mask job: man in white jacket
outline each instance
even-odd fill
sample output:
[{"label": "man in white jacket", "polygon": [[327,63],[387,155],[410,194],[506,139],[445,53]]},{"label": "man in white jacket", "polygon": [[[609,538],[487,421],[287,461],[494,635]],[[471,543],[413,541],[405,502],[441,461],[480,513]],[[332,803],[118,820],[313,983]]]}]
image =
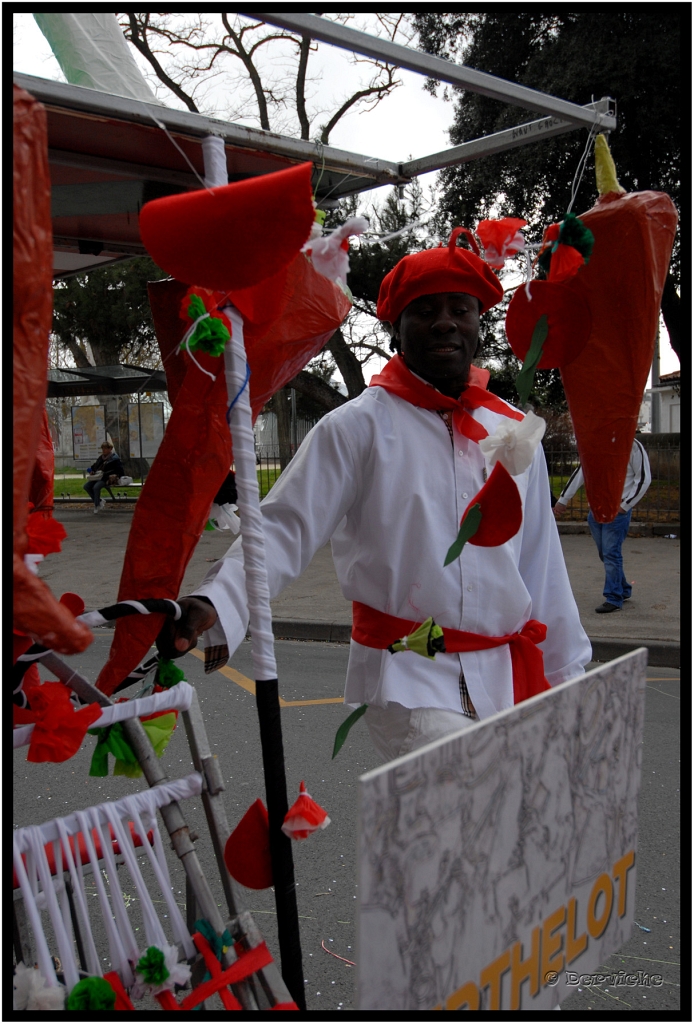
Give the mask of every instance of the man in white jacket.
[{"label": "man in white jacket", "polygon": [[[470,365],[477,349],[480,314],[500,300],[503,289],[485,262],[456,245],[454,236],[449,246],[405,257],[383,281],[377,315],[390,324],[397,354],[363,394],[319,420],[262,504],[270,597],[301,575],[317,551],[330,540],[343,596],[354,602],[354,624],[345,694],[348,706],[369,705],[365,718],[375,746],[385,759],[396,757],[513,705],[518,698],[581,675],[592,654],[570,588],[551,505],[545,459],[539,447],[524,472],[514,477],[523,505],[523,522],[515,537],[493,548],[466,544],[460,557],[444,568],[445,557],[457,534],[461,518],[486,481],[489,468],[479,442],[502,424],[523,420],[523,415],[485,390],[489,374]],[[178,623],[167,623],[157,643],[167,657],[189,649],[205,631],[206,671],[225,663],[246,634],[248,616],[241,545],[237,544],[212,568],[194,596],[182,600],[184,615]],[[387,647],[431,617],[445,630],[447,650],[431,660],[404,649],[392,654]],[[535,679],[524,691],[521,681]]]},{"label": "man in white jacket", "polygon": [[[628,533],[633,508],[642,499],[651,483],[651,472],[648,456],[644,447],[636,437],[633,443],[622,494],[621,508],[616,518],[608,523],[597,523],[589,509],[588,525],[605,568],[604,602],[594,610],[600,614],[610,613],[621,609],[624,602],[631,598],[632,586],[626,579],[623,568],[622,545]],[[584,482],[583,472],[580,464],[569,479],[554,506],[555,517],[562,518],[568,503]]]}]

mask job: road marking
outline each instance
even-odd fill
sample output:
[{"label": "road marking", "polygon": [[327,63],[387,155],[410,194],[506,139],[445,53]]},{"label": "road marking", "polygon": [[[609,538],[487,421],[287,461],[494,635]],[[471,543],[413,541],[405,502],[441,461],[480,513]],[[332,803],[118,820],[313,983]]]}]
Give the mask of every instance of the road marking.
[{"label": "road marking", "polygon": [[[224,666],[216,670],[234,682],[249,693],[255,696],[256,690],[256,683],[235,669],[228,666]],[[343,697],[297,701],[285,701],[280,695],[279,699],[280,707],[285,707],[318,705],[340,703],[344,703]],[[199,660],[204,661],[204,654],[195,649],[191,649],[186,653],[191,654]]]},{"label": "road marking", "polygon": [[666,695],[670,696],[674,699],[680,700],[679,699],[681,698],[675,695],[671,694],[670,694],[655,687],[649,686],[646,687],[664,695]]}]

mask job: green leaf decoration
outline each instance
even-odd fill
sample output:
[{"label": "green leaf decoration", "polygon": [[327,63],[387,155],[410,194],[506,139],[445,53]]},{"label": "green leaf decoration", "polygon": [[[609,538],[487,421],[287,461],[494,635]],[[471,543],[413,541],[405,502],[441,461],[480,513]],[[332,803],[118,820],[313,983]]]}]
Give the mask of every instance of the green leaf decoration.
[{"label": "green leaf decoration", "polygon": [[444,562],[444,567],[452,562],[459,557],[462,552],[464,546],[477,531],[482,519],[482,511],[479,503],[476,503],[469,507],[463,519],[456,539],[449,549]]},{"label": "green leaf decoration", "polygon": [[154,986],[158,986],[163,984],[169,976],[169,972],[165,965],[165,957],[163,952],[157,946],[150,946],[138,962],[135,969],[137,973],[141,974],[145,983]]},{"label": "green leaf decoration", "polygon": [[[108,753],[116,757],[113,774],[137,779],[143,774],[136,756],[125,736],[122,722],[117,722],[110,726],[88,730],[88,734],[98,736],[97,744],[93,754],[89,772],[90,776],[103,777],[108,775]],[[161,757],[170,740],[176,725],[176,713],[173,711],[142,722],[143,728],[151,742],[157,757]]]},{"label": "green leaf decoration", "polygon": [[205,314],[206,310],[203,300],[198,294],[192,292],[187,312],[192,322]]},{"label": "green leaf decoration", "polygon": [[333,760],[342,747],[351,729],[362,716],[364,715],[368,708],[368,704],[363,704],[357,709],[341,724],[336,733],[332,757]]},{"label": "green leaf decoration", "polygon": [[79,980],[66,998],[65,1009],[69,1011],[108,1011],[114,1009],[116,996],[108,981],[100,977],[93,976]]},{"label": "green leaf decoration", "polygon": [[226,343],[230,337],[230,332],[221,319],[211,316],[199,322],[192,336],[188,339],[187,346],[190,350],[200,350],[212,356],[219,356],[223,354]]},{"label": "green leaf decoration", "polygon": [[158,665],[155,677],[156,682],[164,688],[168,689],[185,679],[185,672],[173,661],[160,657],[158,660]]},{"label": "green leaf decoration", "polygon": [[526,405],[529,395],[532,390],[537,366],[542,357],[543,351],[543,346],[548,334],[548,324],[547,317],[544,313],[538,320],[533,331],[531,343],[520,371],[514,383],[519,396],[519,402],[522,407]]},{"label": "green leaf decoration", "polygon": [[392,654],[409,650],[433,661],[437,652],[445,653],[445,645],[442,628],[435,623],[431,616],[414,631],[406,637],[391,644],[387,649]]},{"label": "green leaf decoration", "polygon": [[212,524],[211,519],[210,521],[209,518],[204,527],[204,531],[210,531],[214,532],[215,528]]}]

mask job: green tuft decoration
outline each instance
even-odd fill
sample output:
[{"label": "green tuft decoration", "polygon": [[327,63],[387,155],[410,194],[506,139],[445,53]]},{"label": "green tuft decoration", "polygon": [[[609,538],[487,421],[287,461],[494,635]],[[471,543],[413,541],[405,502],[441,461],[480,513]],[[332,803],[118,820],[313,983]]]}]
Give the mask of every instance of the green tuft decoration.
[{"label": "green tuft decoration", "polygon": [[588,262],[592,253],[594,242],[594,235],[577,216],[571,213],[567,213],[561,223],[559,238],[559,243],[573,246],[584,258],[584,263]]},{"label": "green tuft decoration", "polygon": [[108,775],[108,753],[113,754],[117,760],[139,770],[137,759],[130,745],[125,736],[122,722],[117,722],[107,727],[89,729],[88,734],[98,736],[96,747],[93,754],[89,772],[89,776],[103,777]]},{"label": "green tuft decoration", "polygon": [[[186,344],[191,351],[200,350],[212,356],[219,356],[223,354],[226,343],[230,337],[230,333],[223,320],[215,316],[210,315],[201,320]],[[187,313],[192,322],[204,315],[207,311],[201,297],[194,293],[191,295]]]},{"label": "green tuft decoration", "polygon": [[341,724],[336,733],[332,757],[333,760],[342,747],[350,730],[356,723],[366,712],[368,708],[368,704],[363,704],[357,709]]},{"label": "green tuft decoration", "polygon": [[518,394],[521,407],[526,405],[534,384],[535,373],[543,353],[543,346],[548,334],[548,322],[547,317],[544,313],[538,320],[533,331],[531,342],[520,372],[516,378],[515,385]]},{"label": "green tuft decoration", "polygon": [[165,957],[163,951],[154,946],[150,946],[138,962],[135,969],[137,973],[141,974],[145,983],[154,986],[158,986],[163,984],[169,976],[169,972],[165,965]]},{"label": "green tuft decoration", "polygon": [[65,1005],[66,1010],[75,1012],[84,1011],[114,1010],[116,995],[109,983],[103,978],[94,976],[82,979],[75,985],[67,998]]},{"label": "green tuft decoration", "polygon": [[185,679],[185,673],[175,662],[159,657],[157,670],[155,676],[155,681],[164,688],[168,689]]},{"label": "green tuft decoration", "polygon": [[481,507],[477,502],[469,507],[464,516],[456,539],[449,549],[444,562],[444,567],[459,557],[462,552],[464,546],[477,531],[482,519],[482,512]]},{"label": "green tuft decoration", "polygon": [[559,237],[553,244],[548,246],[538,257],[538,280],[548,279],[552,256],[559,244],[569,245],[576,249],[584,258],[584,263],[588,262],[592,253],[594,242],[594,235],[577,216],[568,212],[560,223]]},{"label": "green tuft decoration", "polygon": [[432,617],[428,617],[413,633],[404,638],[395,642],[387,648],[390,653],[395,653],[409,650],[433,661],[437,652],[445,653],[445,645],[442,628],[435,623]]}]

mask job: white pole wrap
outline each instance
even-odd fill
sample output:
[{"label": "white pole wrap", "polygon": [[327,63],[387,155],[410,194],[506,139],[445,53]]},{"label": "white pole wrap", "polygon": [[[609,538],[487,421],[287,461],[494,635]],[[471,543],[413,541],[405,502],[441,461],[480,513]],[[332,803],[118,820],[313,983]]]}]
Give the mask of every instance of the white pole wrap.
[{"label": "white pole wrap", "polygon": [[232,436],[239,510],[242,525],[241,536],[252,641],[252,656],[255,680],[277,679],[271,614],[257,476],[247,363],[243,335],[243,321],[239,312],[232,306],[226,306],[224,311],[231,324],[232,336],[226,346],[224,355],[227,390],[231,407],[229,418]]}]

